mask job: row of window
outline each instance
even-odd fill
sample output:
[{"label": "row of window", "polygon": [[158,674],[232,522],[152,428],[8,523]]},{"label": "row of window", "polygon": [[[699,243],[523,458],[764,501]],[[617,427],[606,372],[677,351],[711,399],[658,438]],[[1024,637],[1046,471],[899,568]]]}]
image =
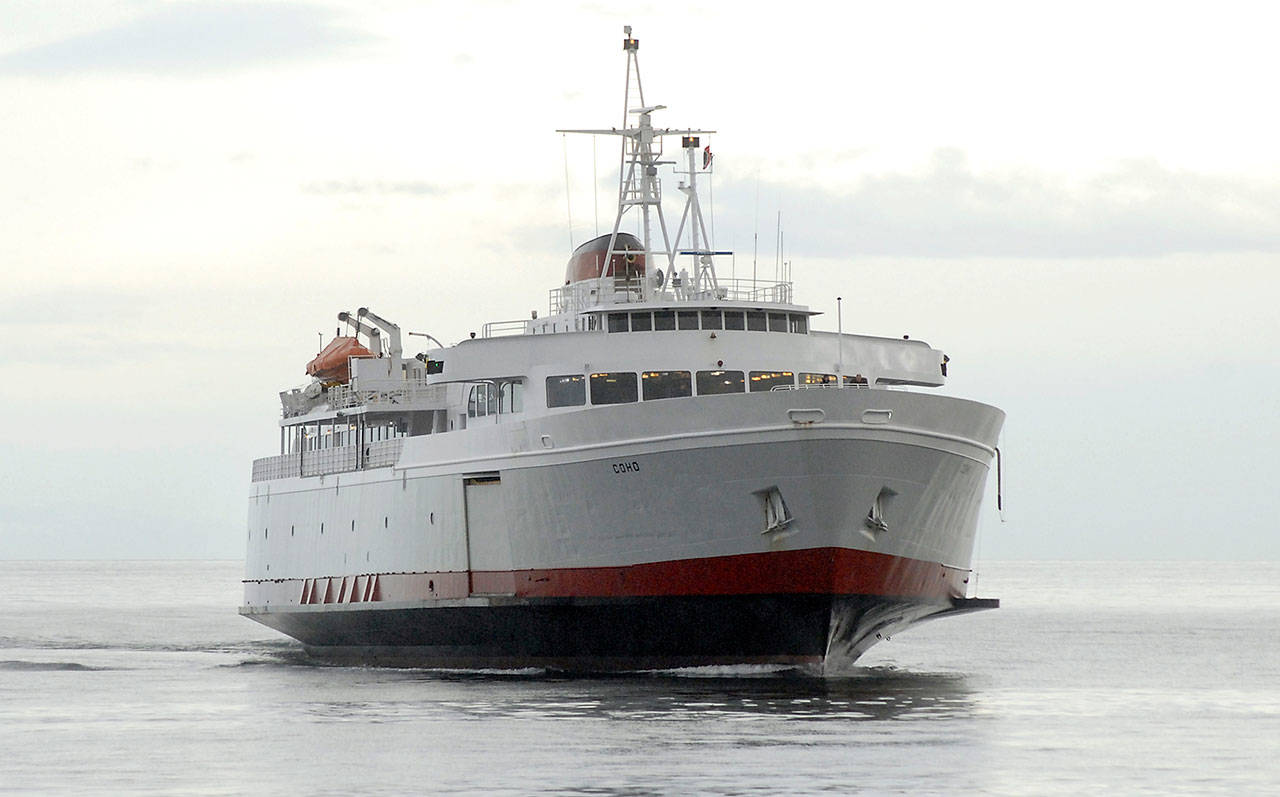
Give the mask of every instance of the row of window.
[{"label": "row of window", "polygon": [[393,420],[367,421],[362,422],[336,418],[311,423],[286,426],[281,429],[281,454],[315,451],[360,444],[364,445],[407,435],[407,425]]},{"label": "row of window", "polygon": [[806,334],[808,330],[808,316],[804,314],[777,312],[726,310],[659,310],[609,313],[607,323],[608,332],[629,332],[685,330],[736,330],[782,332]]},{"label": "row of window", "polygon": [[[797,376],[791,371],[762,371],[710,370],[693,372],[677,370],[642,372],[639,377],[633,372],[558,375],[546,378],[546,401],[549,408],[586,405],[589,391],[591,405],[605,405],[683,397],[702,395],[767,391],[780,387],[791,387],[797,384]],[[800,385],[837,384],[835,374],[815,373],[800,373],[798,381]],[[858,383],[859,377],[845,377],[846,384]]]}]

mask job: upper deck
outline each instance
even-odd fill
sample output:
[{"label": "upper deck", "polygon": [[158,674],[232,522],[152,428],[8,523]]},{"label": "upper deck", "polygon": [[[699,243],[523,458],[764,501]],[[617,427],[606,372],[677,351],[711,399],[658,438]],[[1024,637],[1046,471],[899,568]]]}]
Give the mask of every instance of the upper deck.
[{"label": "upper deck", "polygon": [[[608,329],[608,319],[620,312],[648,311],[660,313],[654,318],[655,330],[690,328],[678,325],[676,313],[733,309],[755,314],[772,312],[807,318],[818,313],[792,303],[792,286],[790,282],[754,280],[721,280],[711,287],[682,286],[680,277],[675,278],[671,286],[646,288],[642,280],[606,277],[575,282],[551,291],[548,316],[488,322],[481,327],[479,338],[489,338],[528,334],[550,334]],[[800,331],[807,331],[807,321]]]},{"label": "upper deck", "polygon": [[[945,381],[947,356],[921,341],[813,331],[814,311],[796,303],[788,264],[771,279],[721,277],[716,262],[733,254],[715,249],[698,200],[698,182],[713,172],[707,131],[655,127],[651,116],[665,106],[631,103],[628,93],[624,127],[580,132],[621,137],[622,149],[618,210],[611,231],[580,244],[570,255],[563,284],[550,290],[546,315],[486,323],[461,341],[448,346],[426,335],[435,346],[415,356],[404,356],[399,326],[364,308],[337,318],[352,327],[350,337],[337,337],[307,368],[314,378],[308,386],[281,393],[281,456],[262,461],[257,478],[279,478],[387,466],[400,438],[461,432],[517,421],[537,425],[574,413],[593,413],[611,406],[680,399],[680,413],[740,412],[738,398],[703,401],[702,397],[757,393],[825,387],[867,389],[940,386]],[[658,172],[673,165],[686,203],[673,236],[669,236]],[[662,141],[679,135],[679,158],[664,160]],[[637,75],[635,40],[627,38],[628,57]]]},{"label": "upper deck", "polygon": [[578,281],[550,290],[549,311],[551,315],[586,311],[619,304],[651,304],[661,306],[704,304],[722,306],[726,303],[746,305],[773,304],[792,305],[793,287],[792,282],[730,278],[716,278],[713,274],[700,281],[683,269],[673,277],[663,278],[660,271],[653,276],[625,277],[606,277]]}]

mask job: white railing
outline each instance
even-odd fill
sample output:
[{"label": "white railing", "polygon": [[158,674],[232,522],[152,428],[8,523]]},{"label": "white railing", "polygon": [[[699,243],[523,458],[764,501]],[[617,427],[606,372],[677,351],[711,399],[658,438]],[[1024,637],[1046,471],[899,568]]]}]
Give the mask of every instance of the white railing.
[{"label": "white railing", "polygon": [[305,415],[320,407],[326,406],[330,409],[335,410],[364,406],[375,407],[383,406],[401,408],[436,409],[444,407],[445,395],[444,386],[430,384],[424,379],[413,379],[389,388],[360,389],[355,385],[336,385],[329,388],[322,394],[314,398],[304,398],[301,393],[281,393],[283,418],[289,418]]},{"label": "white railing", "polygon": [[357,470],[358,446],[344,446],[340,447],[307,452],[301,457],[301,475],[309,476]]},{"label": "white railing", "polygon": [[482,338],[529,334],[530,320],[520,319],[507,321],[490,322],[483,324],[481,334]]},{"label": "white railing", "polygon": [[791,304],[793,295],[793,286],[792,282],[742,279],[718,279],[715,290],[702,292],[696,298],[702,300],[713,296],[719,300]]},{"label": "white railing", "polygon": [[399,460],[403,445],[403,438],[397,438],[389,440],[380,441],[367,445],[365,449],[363,466],[367,468],[391,466]]},{"label": "white railing", "polygon": [[[771,390],[776,391],[827,389],[835,390],[842,389],[838,383],[833,382],[829,383],[809,384],[781,385],[772,387]],[[869,389],[873,386],[865,382],[857,383],[846,380],[843,389]]]},{"label": "white railing", "polygon": [[400,386],[393,388],[361,389],[352,385],[340,385],[329,388],[327,393],[329,406],[334,410],[363,406],[390,405],[400,407],[440,402],[442,408],[445,397],[444,387],[414,380],[405,382]]},{"label": "white railing", "polygon": [[402,437],[365,444],[363,453],[358,446],[353,445],[273,456],[254,460],[252,470],[252,482],[259,482],[282,478],[340,473],[394,465],[399,459],[403,444]]},{"label": "white railing", "polygon": [[634,303],[645,301],[660,303],[702,303],[723,301],[772,304],[791,304],[793,299],[793,283],[786,281],[723,278],[717,280],[715,285],[698,287],[673,284],[679,280],[668,280],[664,287],[652,291],[646,300],[641,285],[637,280],[624,281],[606,277],[601,279],[585,280],[553,289],[549,293],[549,311],[553,315],[598,307]]},{"label": "white railing", "polygon": [[619,280],[616,285],[614,277],[601,278],[581,281],[553,289],[549,292],[549,311],[552,316],[603,305],[623,304],[643,301],[643,296],[639,281],[633,280]]},{"label": "white railing", "polygon": [[252,473],[252,482],[266,481],[300,475],[301,461],[298,454],[289,454],[257,459],[253,462]]}]

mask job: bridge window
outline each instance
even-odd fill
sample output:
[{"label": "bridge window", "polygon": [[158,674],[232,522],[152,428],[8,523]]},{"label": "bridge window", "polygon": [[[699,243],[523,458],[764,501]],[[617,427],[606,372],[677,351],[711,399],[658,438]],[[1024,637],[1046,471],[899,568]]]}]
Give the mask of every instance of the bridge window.
[{"label": "bridge window", "polygon": [[759,392],[772,390],[774,387],[793,386],[795,382],[793,372],[785,371],[751,371],[750,376],[750,392]]},{"label": "bridge window", "polygon": [[740,311],[724,311],[724,329],[729,330],[741,330],[745,329],[744,320],[744,314]]},{"label": "bridge window", "polygon": [[608,317],[608,330],[610,333],[619,332],[625,332],[629,331],[628,326],[628,313],[610,313]]},{"label": "bridge window", "polygon": [[651,371],[642,373],[643,399],[646,401],[678,397],[687,397],[692,395],[691,373],[687,371]]},{"label": "bridge window", "polygon": [[748,311],[746,315],[747,317],[747,329],[750,331],[766,331],[766,314],[762,311]]},{"label": "bridge window", "polygon": [[523,412],[523,398],[524,386],[522,380],[506,380],[499,383],[498,388],[498,412],[502,414]]},{"label": "bridge window", "polygon": [[659,331],[669,331],[675,329],[675,315],[674,311],[666,310],[668,311],[654,311],[654,330]]},{"label": "bridge window", "polygon": [[717,330],[722,329],[722,323],[721,312],[717,310],[703,310],[701,314],[701,325],[703,330]]},{"label": "bridge window", "polygon": [[697,330],[699,323],[699,315],[698,311],[678,311],[678,327],[682,330]]},{"label": "bridge window", "polygon": [[808,317],[800,314],[790,314],[790,330],[792,333],[807,334],[808,328]]},{"label": "bridge window", "polygon": [[707,395],[733,393],[744,393],[744,376],[742,371],[714,370],[716,371],[698,371],[696,377],[697,391],[699,395]]},{"label": "bridge window", "polygon": [[631,312],[631,330],[635,332],[652,330],[653,326],[652,318],[652,314],[648,312]]},{"label": "bridge window", "polygon": [[837,384],[837,379],[835,374],[805,372],[800,374],[800,384],[805,385],[820,385]]},{"label": "bridge window", "polygon": [[568,406],[580,406],[586,404],[586,381],[584,376],[579,374],[546,377],[546,393],[547,407],[552,408]]},{"label": "bridge window", "polygon": [[768,313],[768,327],[770,332],[788,332],[788,321],[786,313]]},{"label": "bridge window", "polygon": [[614,372],[610,373],[598,373],[590,375],[591,404],[596,405],[604,405],[637,402],[638,398],[636,373],[632,372]]},{"label": "bridge window", "polygon": [[489,383],[480,383],[472,386],[468,399],[468,417],[483,417],[499,413],[499,391],[497,385]]}]

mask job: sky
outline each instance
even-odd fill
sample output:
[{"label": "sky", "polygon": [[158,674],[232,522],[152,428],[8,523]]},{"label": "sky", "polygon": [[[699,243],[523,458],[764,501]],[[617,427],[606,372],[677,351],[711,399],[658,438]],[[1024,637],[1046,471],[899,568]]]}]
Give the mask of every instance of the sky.
[{"label": "sky", "polygon": [[713,213],[716,247],[737,252],[725,269],[742,277],[752,266],[772,277],[779,216],[799,301],[823,312],[814,327],[835,329],[835,296],[844,296],[845,330],[924,339],[953,358],[946,393],[992,403],[1009,413],[1003,440],[1005,513],[984,507],[978,551],[984,559],[1280,559],[1280,111],[1275,102],[1277,9],[1270,3],[633,3],[212,2],[7,0],[0,32],[0,164],[0,395],[12,419],[0,442],[0,558],[240,558],[251,459],[276,453],[279,391],[297,385],[339,310],[365,307],[450,343],[489,322],[543,312],[570,250],[610,223],[617,157],[613,142],[553,132],[621,123],[622,25],[635,27],[647,102],[663,104],[657,124],[710,129],[716,168],[702,199]]}]

